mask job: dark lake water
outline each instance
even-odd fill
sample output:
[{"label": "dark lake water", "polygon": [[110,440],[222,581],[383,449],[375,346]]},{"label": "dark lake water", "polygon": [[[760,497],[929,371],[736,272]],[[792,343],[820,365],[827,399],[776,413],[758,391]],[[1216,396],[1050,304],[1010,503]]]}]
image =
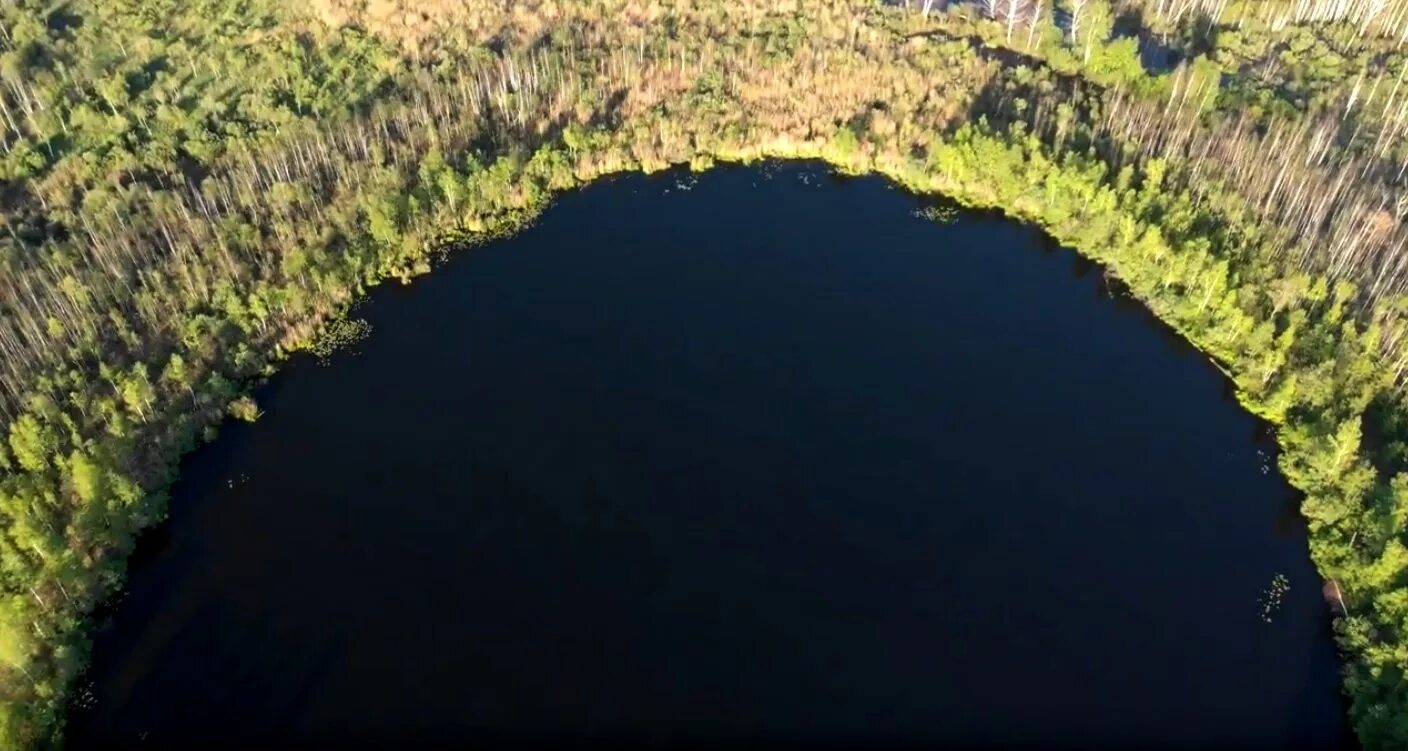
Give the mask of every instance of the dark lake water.
[{"label": "dark lake water", "polygon": [[[1030,745],[1340,747],[1346,734],[1328,618],[1291,491],[1276,473],[1266,428],[1234,404],[1221,374],[1084,263],[1029,226],[966,210],[947,225],[915,217],[919,201],[877,179],[839,179],[806,165],[721,168],[694,180],[684,173],[617,178],[564,197],[522,235],[461,253],[413,286],[383,286],[357,312],[375,327],[370,339],[324,365],[300,358],[256,394],[267,415],[253,425],[232,425],[184,463],[168,523],[145,540],[126,595],[96,633],[91,706],[72,713],[72,746],[91,749],[140,740],[190,749],[308,742],[623,740],[928,741]],[[1263,603],[1279,574],[1290,587],[1265,621]]]}]

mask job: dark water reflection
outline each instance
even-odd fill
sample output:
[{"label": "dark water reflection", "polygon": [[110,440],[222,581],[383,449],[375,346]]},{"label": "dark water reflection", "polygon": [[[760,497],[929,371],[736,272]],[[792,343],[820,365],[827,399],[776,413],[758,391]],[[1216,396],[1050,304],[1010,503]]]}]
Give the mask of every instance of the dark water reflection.
[{"label": "dark water reflection", "polygon": [[[268,414],[254,426],[234,426],[186,462],[168,525],[147,543],[126,597],[98,635],[91,678],[96,704],[72,716],[74,747],[136,741],[192,748],[332,742],[589,739],[921,740],[1103,746],[1339,746],[1345,732],[1327,616],[1300,526],[1283,523],[1293,496],[1271,468],[1273,447],[1259,424],[1227,398],[1221,375],[1088,265],[1026,226],[968,211],[946,226],[912,216],[916,201],[876,179],[832,181],[816,165],[718,169],[686,191],[683,174],[622,178],[566,197],[530,232],[468,253],[411,286],[379,289],[361,311],[375,335],[325,368],[300,360],[257,394]],[[1280,573],[1291,588],[1268,624],[1257,600]]]}]

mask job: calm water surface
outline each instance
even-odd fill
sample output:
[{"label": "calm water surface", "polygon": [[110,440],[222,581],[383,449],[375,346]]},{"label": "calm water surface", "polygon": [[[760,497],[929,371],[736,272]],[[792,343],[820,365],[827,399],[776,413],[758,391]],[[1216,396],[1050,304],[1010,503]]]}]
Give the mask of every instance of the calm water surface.
[{"label": "calm water surface", "polygon": [[[136,741],[190,748],[282,742],[633,739],[911,740],[1040,745],[1338,747],[1346,737],[1328,618],[1290,490],[1276,474],[1265,428],[1235,405],[1217,371],[1067,250],[1054,247],[1036,230],[990,215],[962,211],[950,225],[916,218],[917,201],[878,179],[836,180],[814,164],[714,170],[687,190],[685,174],[618,178],[565,197],[521,236],[460,254],[427,278],[377,291],[359,311],[375,334],[327,366],[296,361],[256,395],[268,414],[256,424],[232,426],[185,462],[166,525],[146,539],[126,596],[96,634],[91,707],[73,712],[70,745],[89,749]],[[1265,621],[1262,602],[1278,573],[1291,587]]]}]

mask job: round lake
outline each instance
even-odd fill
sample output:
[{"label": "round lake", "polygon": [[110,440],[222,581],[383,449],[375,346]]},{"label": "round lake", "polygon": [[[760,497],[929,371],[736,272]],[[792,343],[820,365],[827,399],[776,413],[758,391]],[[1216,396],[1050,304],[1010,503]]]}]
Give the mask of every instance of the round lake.
[{"label": "round lake", "polygon": [[1029,227],[995,215],[945,208],[946,222],[920,216],[924,203],[877,178],[841,179],[810,163],[615,178],[562,197],[530,230],[462,253],[410,286],[382,286],[354,313],[372,324],[372,337],[322,364],[304,355],[255,393],[266,414],[257,423],[233,425],[183,463],[167,523],[144,539],[124,597],[98,625],[87,700],[69,718],[74,747],[140,742],[195,748],[337,742],[620,740],[926,741],[1038,745],[1340,747],[1348,743],[1329,619],[1291,490],[1277,474],[1268,429],[1237,406],[1219,372],[1089,265]]}]

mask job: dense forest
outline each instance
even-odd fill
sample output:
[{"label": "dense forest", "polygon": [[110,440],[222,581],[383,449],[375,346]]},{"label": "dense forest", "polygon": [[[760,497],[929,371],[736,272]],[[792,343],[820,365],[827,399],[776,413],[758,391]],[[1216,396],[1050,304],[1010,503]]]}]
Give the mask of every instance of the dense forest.
[{"label": "dense forest", "polygon": [[1408,0],[756,0],[536,0],[475,3],[314,0],[9,0],[0,6],[0,561],[0,735],[6,748],[61,744],[63,711],[87,657],[87,616],[119,589],[138,532],[161,520],[177,460],[226,420],[258,415],[245,391],[291,353],[312,346],[370,285],[428,272],[436,257],[523,226],[557,193],[608,173],[771,157],[822,158],[849,172],[880,172],[918,193],[937,193],[1027,219],[1111,269],[1145,305],[1220,363],[1248,408],[1278,425],[1281,471],[1298,489],[1341,650],[1352,724],[1367,749],[1408,747],[1408,254]]}]

